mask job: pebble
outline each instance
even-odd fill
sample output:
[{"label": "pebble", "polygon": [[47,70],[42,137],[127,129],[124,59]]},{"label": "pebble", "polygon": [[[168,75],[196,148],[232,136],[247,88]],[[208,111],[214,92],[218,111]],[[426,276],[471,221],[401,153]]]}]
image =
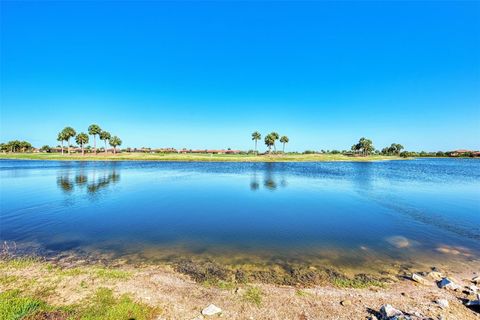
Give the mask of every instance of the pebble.
[{"label": "pebble", "polygon": [[436,303],[443,309],[445,309],[449,307],[449,303],[448,300],[444,299],[439,299],[435,300],[435,302]]},{"label": "pebble", "polygon": [[206,308],[202,310],[202,314],[206,316],[211,316],[222,312],[222,309],[212,304],[206,307]]},{"label": "pebble", "polygon": [[425,284],[428,282],[421,276],[415,273],[413,273],[411,279],[416,282],[418,283]]},{"label": "pebble", "polygon": [[352,302],[350,300],[344,300],[339,303],[342,303],[340,304],[344,306],[348,306],[352,305]]}]

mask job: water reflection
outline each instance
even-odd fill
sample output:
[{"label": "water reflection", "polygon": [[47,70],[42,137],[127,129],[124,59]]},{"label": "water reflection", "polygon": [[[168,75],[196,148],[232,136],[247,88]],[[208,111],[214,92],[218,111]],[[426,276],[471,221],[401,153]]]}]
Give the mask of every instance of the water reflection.
[{"label": "water reflection", "polygon": [[90,177],[83,173],[76,174],[74,178],[71,178],[69,172],[59,172],[59,175],[57,177],[57,185],[64,193],[69,194],[73,192],[76,187],[80,188],[84,188],[86,186],[87,193],[93,195],[106,188],[110,185],[118,183],[120,180],[120,174],[113,170],[109,173],[103,173],[103,175],[97,177],[95,170]]},{"label": "water reflection", "polygon": [[61,176],[57,177],[57,184],[60,189],[66,193],[70,193],[72,192],[74,188],[74,184],[71,180],[68,175],[63,175],[65,176]]},{"label": "water reflection", "polygon": [[[274,191],[279,187],[285,187],[288,185],[287,181],[285,177],[281,172],[275,171],[275,163],[267,163],[259,170],[263,172],[262,184],[267,190]],[[260,189],[261,184],[257,174],[258,168],[254,167],[252,175],[250,185],[250,189],[253,191]],[[282,175],[279,178],[278,175]]]}]

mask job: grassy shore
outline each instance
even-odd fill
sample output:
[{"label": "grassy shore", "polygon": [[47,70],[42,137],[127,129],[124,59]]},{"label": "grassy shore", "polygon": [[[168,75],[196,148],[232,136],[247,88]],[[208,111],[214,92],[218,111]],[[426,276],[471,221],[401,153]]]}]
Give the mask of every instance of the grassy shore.
[{"label": "grassy shore", "polygon": [[92,154],[86,154],[83,156],[80,154],[63,155],[56,153],[1,153],[0,159],[14,159],[37,160],[56,160],[93,161],[167,161],[190,162],[317,162],[340,161],[358,161],[363,162],[370,161],[399,160],[404,158],[392,156],[387,156],[373,155],[365,157],[353,157],[340,154],[292,154],[260,155],[256,156],[251,154],[239,155],[217,154],[201,154],[153,153],[128,153],[108,154],[100,153],[96,155]]},{"label": "grassy shore", "polygon": [[[219,279],[221,273],[208,271],[209,280],[195,278],[190,272],[184,273],[167,265],[136,265],[120,264],[108,266],[93,264],[51,262],[28,258],[0,259],[0,319],[52,320],[112,320],[125,319],[147,320],[170,319],[202,319],[201,310],[210,304],[214,304],[222,309],[223,319],[366,319],[372,315],[376,315],[382,304],[388,303],[408,313],[419,312],[427,319],[478,319],[473,311],[463,306],[461,299],[474,298],[461,292],[439,289],[431,278],[424,285],[408,280],[407,274],[400,274],[381,286],[369,282],[359,286],[352,282],[305,286],[301,285],[279,285],[262,282],[239,281],[234,278]],[[470,270],[465,274],[446,274],[456,277],[465,285],[474,273]],[[434,303],[438,299],[447,299],[450,305],[446,310]]]}]

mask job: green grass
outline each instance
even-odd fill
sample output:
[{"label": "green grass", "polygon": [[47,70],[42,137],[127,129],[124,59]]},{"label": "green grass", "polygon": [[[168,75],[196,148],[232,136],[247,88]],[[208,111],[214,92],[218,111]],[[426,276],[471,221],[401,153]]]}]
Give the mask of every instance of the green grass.
[{"label": "green grass", "polygon": [[243,299],[248,302],[256,305],[257,306],[261,306],[262,302],[262,296],[263,294],[261,290],[257,287],[249,287],[246,291],[243,296]]},{"label": "green grass", "polygon": [[11,320],[15,320],[24,318],[24,317],[32,314],[36,311],[45,307],[45,303],[37,299],[29,297],[25,297],[21,296],[19,290],[13,290],[0,293],[0,319]]},{"label": "green grass", "polygon": [[386,285],[380,281],[373,279],[362,277],[356,277],[352,279],[348,278],[338,277],[332,279],[332,283],[337,287],[342,288],[351,288],[360,289],[372,287],[383,287]]},{"label": "green grass", "polygon": [[79,304],[61,308],[49,305],[40,299],[35,297],[22,295],[19,290],[12,290],[0,293],[0,319],[5,320],[35,319],[37,315],[41,314],[41,319],[47,319],[49,315],[61,313],[66,319],[85,320],[127,320],[131,319],[140,320],[147,320],[154,319],[159,313],[158,309],[133,301],[130,296],[126,295],[115,297],[112,291],[106,288],[100,288],[90,297],[83,301]]},{"label": "green grass", "polygon": [[303,290],[297,289],[295,292],[296,295],[300,297],[307,297],[312,296],[312,294]]},{"label": "green grass", "polygon": [[403,158],[392,156],[386,156],[374,155],[366,157],[352,157],[339,154],[289,154],[267,155],[260,155],[256,156],[251,154],[238,155],[216,154],[186,154],[168,153],[164,154],[160,153],[120,153],[115,155],[111,154],[106,155],[102,153],[97,155],[89,154],[82,156],[81,154],[63,155],[56,153],[16,153],[12,154],[0,153],[0,159],[15,159],[38,160],[49,160],[102,161],[140,160],[145,161],[157,161],[204,162],[313,162],[336,161],[369,161],[392,160],[397,160]]},{"label": "green grass", "polygon": [[15,282],[18,282],[19,278],[18,276],[10,275],[0,275],[0,284],[3,285],[8,285]]},{"label": "green grass", "polygon": [[126,271],[114,269],[104,268],[98,268],[100,269],[96,269],[95,274],[97,277],[105,279],[116,280],[123,280],[127,279],[131,277],[131,273]]},{"label": "green grass", "polygon": [[39,261],[38,259],[34,258],[27,257],[25,258],[18,258],[12,259],[0,260],[0,269],[21,269],[26,268],[32,266],[37,262]]},{"label": "green grass", "polygon": [[117,298],[113,296],[113,292],[109,289],[101,288],[90,298],[90,302],[78,312],[79,314],[78,319],[83,320],[127,320],[131,319],[140,320],[144,320],[153,319],[158,312],[155,308],[150,307],[146,305],[134,302],[128,295],[123,295]]}]

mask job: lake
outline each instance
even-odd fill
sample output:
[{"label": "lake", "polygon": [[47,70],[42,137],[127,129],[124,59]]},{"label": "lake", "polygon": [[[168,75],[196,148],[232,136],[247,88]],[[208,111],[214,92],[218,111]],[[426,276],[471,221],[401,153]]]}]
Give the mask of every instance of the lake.
[{"label": "lake", "polygon": [[139,259],[157,261],[182,256],[204,256],[247,261],[252,257],[269,260],[282,259],[300,261],[314,259],[337,265],[356,265],[386,259],[410,261],[436,259],[477,259],[480,255],[480,161],[473,159],[418,159],[402,161],[362,162],[270,163],[106,162],[0,160],[0,180],[1,212],[0,239],[10,247],[29,248],[43,254],[61,254],[65,252],[77,252],[85,254],[103,254],[112,258]]}]

